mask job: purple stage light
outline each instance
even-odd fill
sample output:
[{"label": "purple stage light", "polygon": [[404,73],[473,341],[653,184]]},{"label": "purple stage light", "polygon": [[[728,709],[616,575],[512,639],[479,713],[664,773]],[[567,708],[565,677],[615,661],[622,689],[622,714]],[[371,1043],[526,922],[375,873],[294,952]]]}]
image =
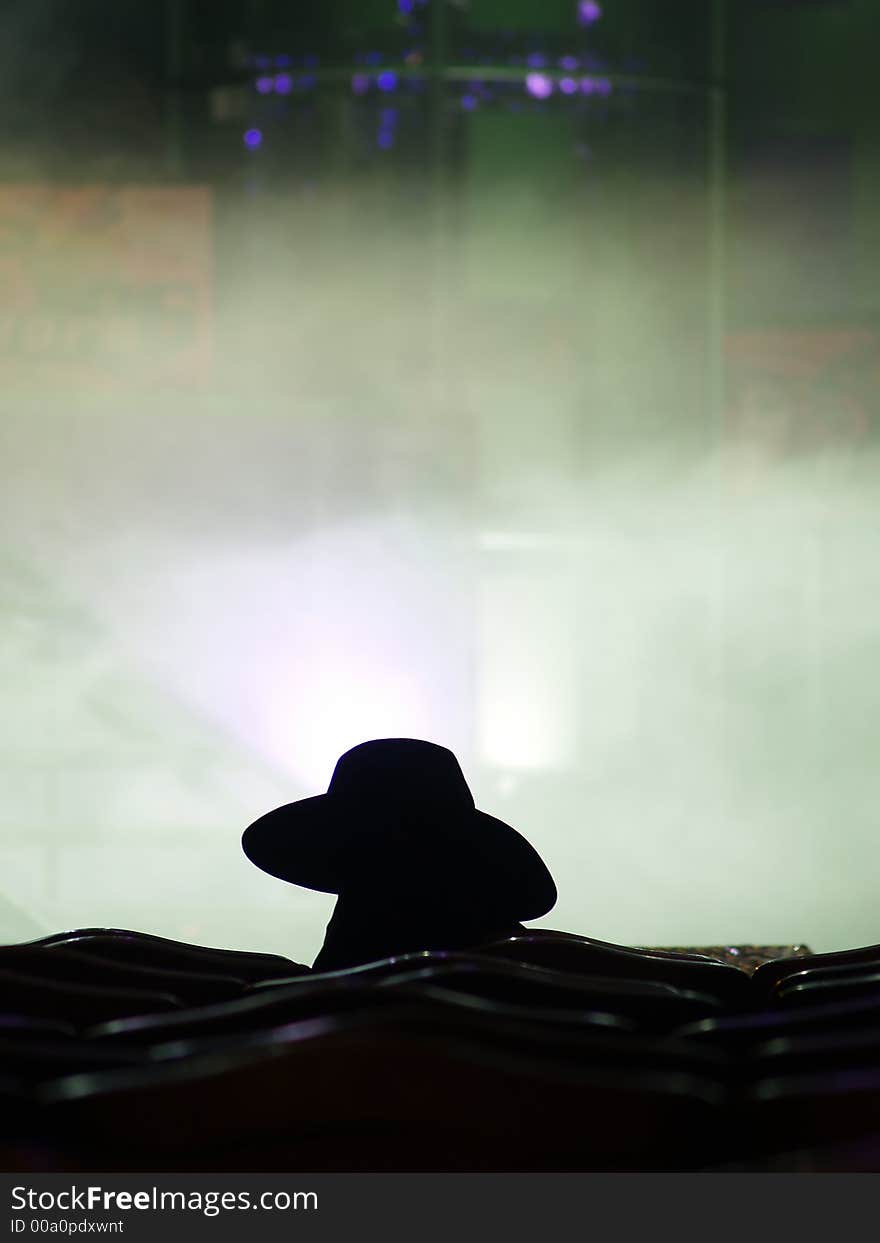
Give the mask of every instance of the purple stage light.
[{"label": "purple stage light", "polygon": [[393,145],[394,141],[394,136],[389,130],[381,130],[377,137],[377,145],[384,150],[390,149]]},{"label": "purple stage light", "polygon": [[532,68],[539,69],[546,66],[547,60],[543,54],[535,52],[537,53],[531,53],[527,56],[526,63]]},{"label": "purple stage light", "polygon": [[468,111],[473,111],[476,107],[478,102],[477,97],[472,94],[467,94],[461,97],[461,104],[462,108]]},{"label": "purple stage light", "polygon": [[397,86],[397,74],[389,70],[379,74],[377,78],[377,84],[380,90],[387,92],[395,90]]},{"label": "purple stage light", "polygon": [[251,128],[246,131],[243,136],[244,145],[250,150],[255,150],[261,146],[263,139],[263,134],[258,128]]},{"label": "purple stage light", "polygon": [[370,86],[370,79],[368,75],[362,74],[356,74],[352,76],[351,82],[352,92],[356,95],[362,95],[366,94]]},{"label": "purple stage light", "polygon": [[590,95],[597,92],[597,85],[594,79],[587,77],[581,78],[580,86],[581,92],[586,95]]},{"label": "purple stage light", "polygon": [[591,25],[600,20],[602,13],[601,5],[595,0],[579,0],[578,7],[578,21],[580,25],[586,26]]},{"label": "purple stage light", "polygon": [[271,93],[274,85],[274,80],[268,76],[261,76],[256,79],[255,84],[257,92],[263,95]]},{"label": "purple stage light", "polygon": [[398,0],[398,9],[403,14],[411,14],[415,6],[415,0]]},{"label": "purple stage light", "polygon": [[569,55],[565,55],[559,61],[559,66],[563,69],[570,72],[576,70],[579,66],[579,61],[575,56]]},{"label": "purple stage light", "polygon": [[553,93],[553,81],[546,75],[538,73],[531,73],[526,76],[526,89],[530,95],[538,99],[546,99]]},{"label": "purple stage light", "polygon": [[284,73],[276,76],[275,81],[275,91],[280,95],[287,95],[291,93],[293,84],[293,80],[290,74]]},{"label": "purple stage light", "polygon": [[596,92],[600,95],[606,97],[612,93],[612,83],[606,79],[599,79],[596,83]]},{"label": "purple stage light", "polygon": [[278,68],[286,68],[290,66],[292,62],[290,55],[283,54],[275,57],[275,66]]},{"label": "purple stage light", "polygon": [[563,78],[559,83],[559,87],[561,92],[566,95],[571,95],[576,93],[578,89],[577,82],[571,78]]}]

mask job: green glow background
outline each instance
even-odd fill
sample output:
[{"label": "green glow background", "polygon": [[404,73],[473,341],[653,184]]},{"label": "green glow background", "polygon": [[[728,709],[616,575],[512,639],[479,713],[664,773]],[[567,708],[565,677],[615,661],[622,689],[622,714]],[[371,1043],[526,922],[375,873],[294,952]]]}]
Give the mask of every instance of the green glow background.
[{"label": "green glow background", "polygon": [[[119,383],[109,392],[57,392],[39,360],[0,395],[2,763],[0,938],[13,941],[70,926],[120,925],[196,942],[276,951],[310,961],[333,902],[258,874],[239,853],[240,830],[271,805],[324,790],[339,752],[366,737],[411,734],[449,744],[459,754],[479,806],[517,825],[546,857],[561,895],[544,924],[633,945],[806,941],[817,951],[875,942],[877,660],[880,607],[876,442],[842,435],[790,453],[792,410],[771,383],[752,392],[749,418],[732,432],[712,404],[717,284],[713,272],[710,114],[703,95],[616,91],[609,101],[511,113],[496,105],[450,114],[439,167],[423,112],[402,113],[395,151],[375,148],[376,101],[319,91],[307,159],[268,124],[263,149],[242,163],[239,119],[211,131],[220,164],[192,161],[214,194],[214,367],[197,391]],[[853,91],[830,128],[851,126],[858,158],[850,214],[852,269],[823,262],[805,199],[800,222],[760,194],[789,176],[783,164],[748,173],[731,158],[724,243],[735,264],[728,310],[735,329],[780,318],[780,301],[861,322],[875,314],[875,143]],[[80,172],[31,135],[5,141],[4,181],[161,184],[148,153],[136,147],[109,165],[85,137]],[[849,56],[856,34],[829,9],[825,27],[788,26],[767,13],[753,108],[778,117],[773,85],[792,46]],[[831,117],[823,80],[797,103],[799,122]],[[158,330],[145,348],[155,361],[177,344]],[[23,19],[13,30],[22,45],[35,36]]]}]

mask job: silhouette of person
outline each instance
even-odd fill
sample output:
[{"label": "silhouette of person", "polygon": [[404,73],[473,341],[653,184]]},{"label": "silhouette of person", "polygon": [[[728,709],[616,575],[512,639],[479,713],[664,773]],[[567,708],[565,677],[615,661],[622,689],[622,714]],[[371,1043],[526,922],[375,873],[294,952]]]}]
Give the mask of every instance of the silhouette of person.
[{"label": "silhouette of person", "polygon": [[361,743],[338,759],[327,793],[284,805],[259,818],[243,833],[242,844],[246,857],[267,873],[306,888],[339,895],[314,970],[335,970],[406,953],[427,950],[454,950],[525,930],[519,921],[543,916],[556,903],[556,885],[539,855],[514,828],[477,809],[455,755],[444,747],[416,739],[381,739]]}]

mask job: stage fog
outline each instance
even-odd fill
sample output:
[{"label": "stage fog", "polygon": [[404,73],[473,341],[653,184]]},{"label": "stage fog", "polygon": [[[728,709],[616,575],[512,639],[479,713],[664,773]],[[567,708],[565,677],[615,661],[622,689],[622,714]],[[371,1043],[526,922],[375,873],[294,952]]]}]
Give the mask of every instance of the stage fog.
[{"label": "stage fog", "polygon": [[[337,755],[363,738],[407,735],[442,742],[457,751],[480,807],[514,824],[537,846],[555,875],[561,897],[542,925],[637,945],[805,942],[818,951],[875,942],[876,662],[880,601],[876,496],[880,466],[848,356],[864,370],[873,342],[847,335],[724,330],[717,286],[723,247],[711,155],[711,100],[650,92],[579,75],[451,91],[443,134],[431,132],[419,88],[368,79],[291,89],[289,118],[258,111],[277,87],[212,101],[212,160],[172,186],[145,168],[123,178],[88,165],[83,176],[11,150],[0,196],[0,356],[2,360],[0,646],[4,691],[0,940],[24,939],[64,927],[114,925],[196,942],[314,957],[332,901],[259,874],[239,850],[243,827],[271,806],[325,790]],[[741,232],[737,264],[760,272],[772,247],[757,221]]]}]

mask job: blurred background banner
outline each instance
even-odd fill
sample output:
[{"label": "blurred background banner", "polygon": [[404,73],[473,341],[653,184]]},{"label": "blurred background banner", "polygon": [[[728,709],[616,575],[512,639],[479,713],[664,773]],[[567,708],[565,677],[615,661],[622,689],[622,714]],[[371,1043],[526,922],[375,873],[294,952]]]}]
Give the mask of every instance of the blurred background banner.
[{"label": "blurred background banner", "polygon": [[880,382],[880,330],[869,324],[863,325],[781,329],[731,333],[726,340],[729,399],[727,429],[732,442],[749,443],[762,438],[768,444],[773,441],[780,456],[803,455],[819,450],[867,450],[877,429]]},{"label": "blurred background banner", "polygon": [[120,5],[114,0],[7,0],[0,20],[0,438],[0,665],[3,675],[0,937],[10,940],[65,926],[106,924],[311,958],[331,902],[259,874],[240,855],[240,830],[268,807],[325,789],[338,754],[365,737],[417,735],[457,750],[480,806],[522,828],[559,878],[560,902],[544,923],[629,944],[809,943],[816,951],[877,941],[873,877],[880,566],[876,543],[880,103],[873,63],[880,13],[874,0],[234,0]]},{"label": "blurred background banner", "polygon": [[206,188],[45,185],[0,185],[0,359],[5,389],[78,392],[167,384],[178,388],[208,382],[211,356],[212,269],[211,196]]}]

